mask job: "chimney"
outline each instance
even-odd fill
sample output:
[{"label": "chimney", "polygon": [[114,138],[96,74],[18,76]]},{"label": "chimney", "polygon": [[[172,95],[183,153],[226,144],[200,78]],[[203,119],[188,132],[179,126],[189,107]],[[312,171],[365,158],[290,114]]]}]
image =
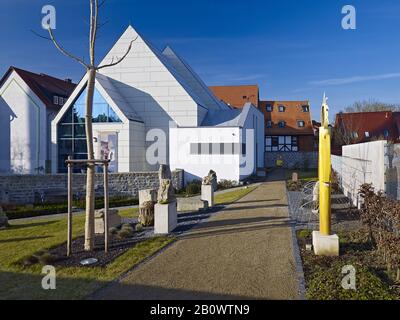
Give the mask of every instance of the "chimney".
[{"label": "chimney", "polygon": [[67,78],[66,80],[65,78],[65,82],[70,83],[72,83],[72,79]]}]

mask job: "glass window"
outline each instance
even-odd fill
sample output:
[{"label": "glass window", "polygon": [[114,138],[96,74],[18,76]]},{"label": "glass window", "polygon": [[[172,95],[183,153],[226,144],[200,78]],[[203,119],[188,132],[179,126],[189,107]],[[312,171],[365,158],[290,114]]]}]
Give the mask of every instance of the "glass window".
[{"label": "glass window", "polygon": [[295,136],[267,136],[266,139],[266,151],[269,152],[274,152],[278,151],[283,152],[297,152],[298,150],[298,138]]},{"label": "glass window", "polygon": [[309,112],[309,106],[307,105],[303,105],[302,108],[303,112]]},{"label": "glass window", "polygon": [[267,104],[266,107],[266,111],[268,112],[272,112],[273,110],[273,108],[271,104]]},{"label": "glass window", "polygon": [[285,112],[285,106],[281,106],[283,105],[279,106],[279,112]]},{"label": "glass window", "polygon": [[285,128],[286,124],[285,121],[279,121],[279,127],[281,128]]},{"label": "glass window", "polygon": [[271,121],[267,121],[266,124],[267,129],[268,128],[272,128],[273,124],[273,122]]},{"label": "glass window", "polygon": [[[58,126],[58,149],[59,157],[58,161],[59,167],[59,172],[66,172],[65,160],[68,156],[72,156],[75,159],[87,159],[86,135],[85,126],[86,102],[86,90],[84,90],[65,114]],[[120,119],[112,108],[101,95],[97,89],[95,88],[93,104],[93,123],[100,123],[121,122]],[[65,101],[60,98],[58,102]]]},{"label": "glass window", "polygon": [[303,128],[301,127],[305,127],[305,122],[301,120],[299,120],[298,122],[297,120],[298,127]]},{"label": "glass window", "polygon": [[386,129],[385,128],[383,135],[384,133],[384,137],[387,138],[389,137],[389,131]]}]

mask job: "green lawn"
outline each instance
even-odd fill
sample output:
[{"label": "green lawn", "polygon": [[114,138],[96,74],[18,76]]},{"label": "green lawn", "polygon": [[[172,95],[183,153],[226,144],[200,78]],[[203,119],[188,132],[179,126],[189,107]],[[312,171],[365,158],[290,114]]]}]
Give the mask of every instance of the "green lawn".
[{"label": "green lawn", "polygon": [[[40,264],[29,267],[23,267],[17,262],[39,250],[49,248],[65,242],[66,236],[66,218],[51,219],[35,220],[21,223],[13,222],[11,227],[0,231],[0,299],[81,299],[86,297],[94,291],[116,278],[134,266],[159,250],[175,239],[171,237],[158,237],[147,240],[126,252],[105,268],[95,267],[91,268],[63,267],[57,268],[57,289],[46,291],[41,288],[42,277]],[[73,231],[74,236],[82,235],[84,230],[84,215],[74,216]]]},{"label": "green lawn", "polygon": [[120,209],[118,213],[121,217],[126,218],[137,218],[139,213],[139,208],[130,208],[126,209]]},{"label": "green lawn", "polygon": [[232,203],[239,200],[241,198],[258,188],[253,186],[246,189],[244,188],[237,190],[220,194],[216,194],[214,200],[215,200],[215,204],[227,204]]},{"label": "green lawn", "polygon": [[[57,267],[57,290],[42,290],[41,283],[43,275],[41,273],[42,266],[38,264],[30,267],[23,267],[20,262],[25,258],[42,249],[49,249],[66,241],[66,233],[67,223],[66,218],[53,218],[30,220],[23,222],[11,221],[11,227],[0,231],[0,299],[83,299],[95,291],[124,273],[140,262],[175,240],[173,237],[158,237],[147,240],[130,249],[105,268],[97,267],[90,268],[74,267]],[[255,189],[256,187],[236,190],[222,194],[216,195],[215,200],[216,204],[228,204],[238,200]],[[73,236],[76,237],[84,234],[84,214],[76,214],[73,219]],[[123,217],[137,217],[139,208],[120,209],[119,214]]]}]

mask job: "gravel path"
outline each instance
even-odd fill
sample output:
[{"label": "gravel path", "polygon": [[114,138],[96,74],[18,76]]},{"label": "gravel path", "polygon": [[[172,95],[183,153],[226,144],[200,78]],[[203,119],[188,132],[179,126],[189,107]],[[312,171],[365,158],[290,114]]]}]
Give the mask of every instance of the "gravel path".
[{"label": "gravel path", "polygon": [[299,282],[293,250],[293,242],[287,205],[285,184],[282,180],[263,184],[237,202],[228,206],[207,220],[203,221],[192,230],[180,237],[178,241],[150,260],[134,269],[119,281],[111,284],[94,295],[93,299],[165,299],[169,300],[192,299],[299,299]]}]

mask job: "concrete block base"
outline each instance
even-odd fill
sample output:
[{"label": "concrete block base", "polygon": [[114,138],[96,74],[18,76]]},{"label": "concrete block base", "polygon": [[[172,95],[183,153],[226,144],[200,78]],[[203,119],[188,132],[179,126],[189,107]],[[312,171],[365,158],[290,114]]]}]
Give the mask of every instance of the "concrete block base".
[{"label": "concrete block base", "polygon": [[178,212],[183,211],[196,211],[200,210],[207,209],[208,205],[207,201],[200,200],[197,196],[193,198],[177,198],[177,208]]},{"label": "concrete block base", "polygon": [[328,235],[330,236],[323,235],[318,231],[313,231],[312,235],[312,239],[313,243],[314,253],[319,256],[339,256],[339,237],[336,235]]},{"label": "concrete block base", "polygon": [[154,210],[154,234],[168,234],[172,232],[177,226],[177,202],[175,201],[168,204],[162,204],[156,203]]},{"label": "concrete block base", "polygon": [[214,205],[214,189],[213,185],[206,185],[202,184],[201,189],[201,200],[206,201],[207,201],[208,205],[208,207],[213,207]]},{"label": "concrete block base", "polygon": [[[95,234],[104,234],[104,209],[100,209],[102,210],[97,211],[95,215]],[[122,224],[122,220],[121,218],[118,214],[118,210],[114,209],[109,209],[108,220],[108,228],[117,227]]]}]

